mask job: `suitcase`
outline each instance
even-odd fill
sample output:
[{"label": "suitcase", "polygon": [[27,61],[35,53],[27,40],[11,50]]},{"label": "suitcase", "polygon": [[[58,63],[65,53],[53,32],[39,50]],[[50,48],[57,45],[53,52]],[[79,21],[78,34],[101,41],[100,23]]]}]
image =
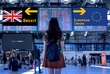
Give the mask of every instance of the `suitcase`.
[{"label": "suitcase", "polygon": [[17,60],[13,60],[12,65],[12,71],[18,71],[18,61]]},{"label": "suitcase", "polygon": [[4,70],[8,70],[8,68],[4,68]]}]

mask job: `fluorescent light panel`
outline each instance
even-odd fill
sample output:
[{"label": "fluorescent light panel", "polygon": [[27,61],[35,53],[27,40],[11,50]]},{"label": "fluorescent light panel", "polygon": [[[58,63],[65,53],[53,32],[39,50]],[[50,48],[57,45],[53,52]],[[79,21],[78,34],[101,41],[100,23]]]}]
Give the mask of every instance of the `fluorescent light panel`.
[{"label": "fluorescent light panel", "polygon": [[88,34],[87,30],[84,35],[85,36],[87,36],[87,32]]}]

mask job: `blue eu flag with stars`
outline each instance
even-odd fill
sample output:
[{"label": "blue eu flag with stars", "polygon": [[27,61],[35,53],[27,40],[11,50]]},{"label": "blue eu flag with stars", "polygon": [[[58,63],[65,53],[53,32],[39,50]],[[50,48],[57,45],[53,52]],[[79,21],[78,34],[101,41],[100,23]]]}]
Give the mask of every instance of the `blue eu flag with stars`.
[{"label": "blue eu flag with stars", "polygon": [[[80,15],[80,11],[78,14],[78,12],[74,13],[76,12],[73,12],[73,15],[74,26],[107,26],[107,9],[103,8],[84,8],[85,12],[83,15]],[[75,10],[80,10],[80,8],[73,8],[73,11]]]}]

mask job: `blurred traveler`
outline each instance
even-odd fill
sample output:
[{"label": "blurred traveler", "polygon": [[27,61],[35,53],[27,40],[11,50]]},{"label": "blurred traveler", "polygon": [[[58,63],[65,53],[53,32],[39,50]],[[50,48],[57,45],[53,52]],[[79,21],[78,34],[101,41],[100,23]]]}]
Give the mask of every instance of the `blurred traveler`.
[{"label": "blurred traveler", "polygon": [[40,64],[41,66],[40,54],[40,50],[36,47],[34,47],[34,49],[32,53],[32,54],[34,61],[34,69],[36,74],[36,68],[38,65],[39,71],[39,73],[41,73]]},{"label": "blurred traveler", "polygon": [[7,56],[5,51],[3,51],[2,59],[3,61],[4,67],[7,61]]},{"label": "blurred traveler", "polygon": [[84,54],[82,58],[83,67],[84,66],[88,65],[87,64],[86,55]]}]

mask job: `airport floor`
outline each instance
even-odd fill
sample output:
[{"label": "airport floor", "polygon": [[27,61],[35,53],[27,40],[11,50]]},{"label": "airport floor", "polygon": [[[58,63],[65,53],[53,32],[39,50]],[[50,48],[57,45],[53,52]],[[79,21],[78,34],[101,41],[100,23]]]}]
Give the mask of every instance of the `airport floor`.
[{"label": "airport floor", "polygon": [[[62,70],[62,74],[110,74],[110,66],[105,66],[107,67],[102,66],[90,65],[92,66],[83,67],[77,66],[67,65],[65,69],[64,67]],[[28,69],[27,67],[23,67],[23,68],[16,72],[13,72],[8,70],[4,70],[3,67],[4,66],[0,66],[0,74],[34,74],[34,70],[32,69]],[[47,69],[46,68],[42,68],[42,73],[41,74],[47,74]],[[39,74],[38,72],[35,74]]]}]

